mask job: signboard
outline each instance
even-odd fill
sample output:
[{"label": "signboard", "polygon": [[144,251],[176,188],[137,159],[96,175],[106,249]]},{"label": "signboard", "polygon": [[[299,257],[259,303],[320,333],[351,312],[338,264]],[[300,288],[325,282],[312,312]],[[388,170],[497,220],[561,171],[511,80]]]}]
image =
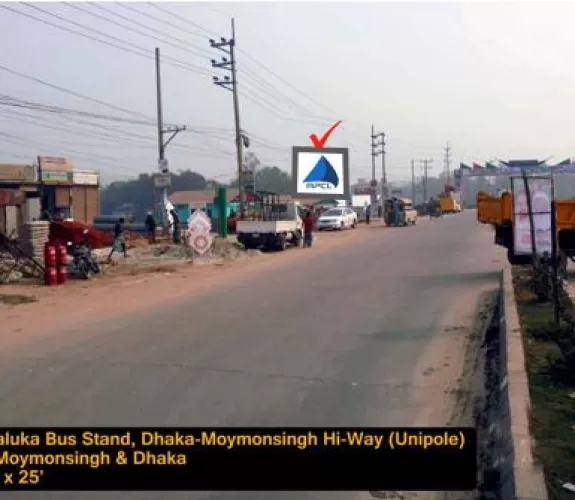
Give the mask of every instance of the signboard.
[{"label": "signboard", "polygon": [[167,159],[162,159],[158,160],[158,168],[161,174],[167,174],[169,171],[169,164]]},{"label": "signboard", "polygon": [[188,223],[188,228],[190,233],[189,244],[191,248],[201,255],[203,255],[211,246],[213,242],[210,232],[211,230],[211,222],[208,216],[202,211],[195,211],[190,217]]},{"label": "signboard", "polygon": [[190,247],[202,256],[210,248],[213,242],[210,234],[198,233],[192,233],[190,237]]},{"label": "signboard", "polygon": [[10,190],[0,189],[0,206],[14,206],[23,204],[26,200],[26,192],[19,190]]},{"label": "signboard", "polygon": [[349,172],[349,149],[342,148],[292,147],[292,175],[295,184],[293,189],[294,195],[300,198],[304,197],[346,199],[350,199]]},{"label": "signboard", "polygon": [[188,228],[190,232],[196,232],[201,231],[210,233],[211,229],[211,220],[203,211],[197,210],[189,217],[188,224]]},{"label": "signboard", "polygon": [[37,169],[32,166],[17,164],[0,164],[0,182],[37,182]]},{"label": "signboard", "polygon": [[158,173],[154,175],[154,186],[157,188],[165,188],[170,186],[171,184],[171,175],[168,173]]},{"label": "signboard", "polygon": [[56,172],[71,172],[73,169],[73,165],[68,159],[59,157],[45,157],[39,156],[38,158],[40,170],[43,172],[51,171]]},{"label": "signboard", "polygon": [[95,186],[99,185],[99,173],[92,171],[81,171],[73,170],[73,183],[76,185],[90,185]]},{"label": "signboard", "polygon": [[46,171],[42,170],[42,179],[41,179],[44,184],[73,184],[73,171]]},{"label": "signboard", "polygon": [[[552,252],[551,209],[551,202],[554,196],[554,183],[552,177],[527,177],[531,201],[535,234],[536,252],[541,255],[545,252]],[[513,200],[513,209],[514,221],[513,225],[514,237],[514,254],[519,255],[532,254],[531,237],[531,227],[526,194],[522,177],[512,177],[511,182],[511,189]]]}]

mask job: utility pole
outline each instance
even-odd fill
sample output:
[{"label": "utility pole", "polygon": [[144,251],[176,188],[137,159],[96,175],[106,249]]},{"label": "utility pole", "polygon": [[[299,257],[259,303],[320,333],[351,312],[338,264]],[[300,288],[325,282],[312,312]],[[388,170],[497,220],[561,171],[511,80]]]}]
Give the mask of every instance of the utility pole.
[{"label": "utility pole", "polygon": [[376,150],[376,145],[375,141],[376,137],[375,133],[375,129],[374,125],[372,125],[371,130],[371,145],[372,167],[372,181],[376,181],[376,174],[375,159],[377,155]]},{"label": "utility pole", "polygon": [[225,69],[231,73],[231,77],[225,76],[223,80],[216,76],[213,77],[213,83],[232,92],[233,99],[235,131],[236,154],[238,177],[238,186],[240,201],[240,215],[243,217],[245,213],[245,192],[243,178],[243,146],[249,147],[249,139],[243,134],[241,129],[238,90],[235,46],[236,48],[235,26],[235,22],[232,17],[231,24],[231,31],[232,35],[230,39],[221,38],[218,42],[212,39],[209,40],[210,46],[223,52],[229,56],[229,60],[227,57],[222,57],[220,63],[213,59],[211,62],[213,68]]},{"label": "utility pole", "polygon": [[381,152],[382,158],[382,177],[384,186],[388,185],[387,184],[386,165],[385,137],[385,133],[380,133],[379,135],[381,139],[381,144],[382,148]]},{"label": "utility pole", "polygon": [[[170,180],[168,162],[165,156],[165,150],[168,145],[179,132],[186,130],[186,126],[170,126],[164,127],[163,114],[161,84],[160,48],[155,48],[156,89],[157,105],[157,122],[158,144],[158,166],[160,177],[156,177],[161,193],[161,204],[166,199]],[[168,219],[162,208],[162,219],[165,231],[168,225]],[[167,140],[164,139],[167,134],[171,134]]]},{"label": "utility pole", "polygon": [[[372,161],[372,182],[376,181],[376,173],[375,158],[380,155],[382,155],[382,167],[381,190],[382,195],[381,198],[381,209],[383,214],[387,183],[385,156],[385,133],[380,133],[376,134],[374,125],[372,125],[371,133]],[[381,150],[377,151],[377,150],[381,145]],[[379,138],[380,142],[376,142]]]},{"label": "utility pole", "polygon": [[[375,128],[372,124],[371,132],[372,164],[372,180],[376,180],[376,175],[375,158],[380,155],[382,155],[382,180],[383,184],[387,184],[386,168],[385,155],[386,154],[385,147],[385,134],[381,133],[375,134]],[[379,151],[376,150],[380,145],[382,149]],[[379,138],[380,142],[376,142]]]},{"label": "utility pole", "polygon": [[448,142],[445,147],[444,164],[445,168],[446,182],[447,185],[451,185],[451,173],[450,169],[451,157],[451,148]]},{"label": "utility pole", "polygon": [[423,202],[427,202],[427,195],[428,177],[428,173],[429,167],[433,160],[426,159],[424,160],[420,160],[423,165]]},{"label": "utility pole", "polygon": [[415,198],[416,194],[415,177],[415,164],[414,160],[411,160],[411,167],[412,187],[412,202],[415,206],[416,202]]}]

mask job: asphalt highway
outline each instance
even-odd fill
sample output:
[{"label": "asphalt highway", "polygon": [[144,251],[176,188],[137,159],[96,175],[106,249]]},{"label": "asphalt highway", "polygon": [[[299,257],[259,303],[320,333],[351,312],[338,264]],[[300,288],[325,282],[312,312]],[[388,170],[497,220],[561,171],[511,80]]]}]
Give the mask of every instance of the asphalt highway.
[{"label": "asphalt highway", "polygon": [[[330,248],[319,234],[317,248],[290,250],[259,270],[257,262],[240,271],[231,271],[225,284],[173,300],[143,304],[139,311],[108,319],[87,314],[82,324],[11,343],[3,337],[0,368],[0,425],[35,426],[377,426],[442,425],[447,423],[454,401],[446,389],[454,388],[464,362],[464,330],[470,328],[480,295],[497,286],[504,255],[494,246],[491,231],[475,222],[475,212],[470,211],[406,228],[373,227],[360,229],[344,243]],[[0,498],[77,499],[90,498],[252,500],[301,499],[343,500],[368,497],[358,493],[144,493],[108,493],[74,493],[0,494]],[[202,287],[191,282],[181,286]]]}]

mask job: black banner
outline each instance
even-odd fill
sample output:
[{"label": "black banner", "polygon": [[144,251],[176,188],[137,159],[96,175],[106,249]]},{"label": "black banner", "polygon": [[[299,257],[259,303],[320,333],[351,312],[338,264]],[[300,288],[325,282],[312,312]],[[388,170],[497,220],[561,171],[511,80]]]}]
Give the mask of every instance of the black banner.
[{"label": "black banner", "polygon": [[469,428],[118,428],[2,428],[0,432],[0,490],[95,490],[106,491],[233,490],[349,491],[402,490],[422,491],[473,490],[476,486],[476,431]]}]

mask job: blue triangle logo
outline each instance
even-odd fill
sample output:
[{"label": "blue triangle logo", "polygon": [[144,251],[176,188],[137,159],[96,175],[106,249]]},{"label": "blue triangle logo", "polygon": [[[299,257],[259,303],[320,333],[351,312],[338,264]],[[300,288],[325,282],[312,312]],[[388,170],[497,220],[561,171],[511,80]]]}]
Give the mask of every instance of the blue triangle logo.
[{"label": "blue triangle logo", "polygon": [[305,183],[312,182],[324,182],[331,183],[335,187],[337,187],[339,183],[339,179],[337,174],[335,170],[329,161],[322,155],[321,157],[314,167],[304,180]]}]

